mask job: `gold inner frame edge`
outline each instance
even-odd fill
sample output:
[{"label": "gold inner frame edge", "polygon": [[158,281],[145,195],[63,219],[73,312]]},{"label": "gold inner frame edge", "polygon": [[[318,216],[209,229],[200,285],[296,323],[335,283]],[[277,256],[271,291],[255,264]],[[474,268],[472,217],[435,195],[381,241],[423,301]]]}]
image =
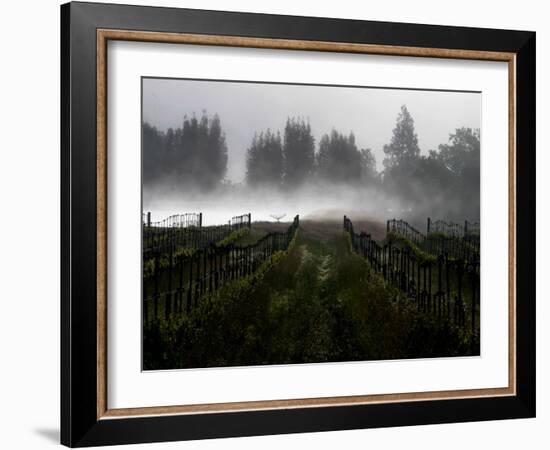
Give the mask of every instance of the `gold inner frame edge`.
[{"label": "gold inner frame edge", "polygon": [[[98,29],[96,54],[97,110],[97,219],[97,361],[97,419],[114,419],[124,417],[206,413],[335,406],[413,401],[508,396],[516,395],[516,237],[515,233],[516,215],[516,173],[515,169],[516,149],[515,135],[516,125],[516,53],[469,50],[381,45],[318,41],[312,41],[178,33],[169,33],[108,29]],[[497,61],[508,62],[509,84],[508,88],[509,112],[508,130],[509,140],[508,150],[509,172],[508,193],[509,219],[508,223],[509,267],[508,299],[509,309],[509,354],[508,387],[496,388],[347,396],[200,404],[109,409],[107,402],[107,200],[107,45],[109,40],[240,47],[385,55]]]}]

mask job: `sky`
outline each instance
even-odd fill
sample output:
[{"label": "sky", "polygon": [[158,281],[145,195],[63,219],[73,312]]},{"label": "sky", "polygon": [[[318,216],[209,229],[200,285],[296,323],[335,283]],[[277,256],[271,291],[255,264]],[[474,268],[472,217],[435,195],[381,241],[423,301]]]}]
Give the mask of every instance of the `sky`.
[{"label": "sky", "polygon": [[185,115],[190,116],[194,113],[199,117],[204,110],[211,116],[218,114],[225,134],[228,151],[228,169],[226,178],[234,182],[243,181],[245,174],[245,155],[255,133],[269,129],[283,132],[287,117],[302,117],[309,120],[317,146],[322,136],[334,129],[347,134],[353,130],[358,148],[370,148],[376,157],[378,169],[382,169],[383,146],[390,142],[392,134],[401,105],[405,104],[413,118],[421,152],[426,154],[440,144],[448,142],[449,134],[459,127],[481,128],[481,93],[450,92],[362,87],[346,87],[270,84],[247,82],[213,81],[143,78],[143,120],[163,131],[181,126]]}]

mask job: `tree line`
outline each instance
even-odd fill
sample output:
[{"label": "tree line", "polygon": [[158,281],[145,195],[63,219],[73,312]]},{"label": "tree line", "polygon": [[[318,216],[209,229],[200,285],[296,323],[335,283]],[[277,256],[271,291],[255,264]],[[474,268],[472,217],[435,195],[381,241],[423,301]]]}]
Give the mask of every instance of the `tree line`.
[{"label": "tree line", "polygon": [[165,177],[175,177],[174,183],[179,186],[196,186],[201,189],[210,190],[216,188],[225,177],[227,170],[227,147],[225,137],[218,114],[210,118],[204,111],[200,119],[193,115],[190,119],[185,115],[182,127],[174,129],[170,127],[165,133],[146,122],[142,123],[143,179],[144,184],[151,184]]},{"label": "tree line", "polygon": [[480,208],[480,130],[462,127],[450,134],[448,143],[440,144],[437,150],[430,150],[427,155],[421,155],[417,135],[414,128],[414,120],[404,104],[397,118],[390,143],[384,146],[384,169],[380,175],[381,185],[386,193],[398,197],[403,201],[417,206],[421,203],[440,206],[437,208],[431,207],[449,219],[463,220],[466,216],[472,220],[479,220]]},{"label": "tree line", "polygon": [[459,128],[449,135],[449,141],[426,155],[421,154],[413,117],[404,104],[397,117],[390,142],[384,146],[383,170],[378,173],[375,158],[370,148],[358,148],[353,132],[346,134],[334,129],[320,139],[317,150],[309,122],[299,118],[288,118],[283,134],[270,130],[256,134],[247,152],[246,168],[246,180],[249,185],[273,185],[294,187],[311,180],[328,180],[335,183],[369,186],[401,200],[404,205],[413,208],[425,207],[435,213],[439,212],[449,219],[455,217],[462,220],[464,216],[474,220],[479,218],[480,192],[480,129]]},{"label": "tree line", "polygon": [[[449,135],[449,141],[421,156],[413,117],[404,104],[397,117],[390,142],[384,146],[383,170],[379,172],[371,149],[358,147],[353,132],[347,134],[335,129],[323,135],[317,145],[308,121],[302,118],[289,117],[282,132],[269,129],[256,133],[246,152],[246,184],[255,187],[263,185],[294,188],[313,180],[328,180],[335,183],[370,186],[417,206],[419,202],[447,203],[449,210],[458,210],[473,219],[479,216],[480,162],[480,129],[459,128]],[[169,174],[178,178],[177,185],[189,184],[207,190],[214,189],[224,181],[227,169],[227,147],[219,116],[215,115],[210,119],[204,111],[201,117],[185,117],[181,128],[160,131],[147,123],[143,123],[143,183],[151,183]]]},{"label": "tree line", "polygon": [[296,187],[317,178],[325,179],[340,183],[364,181],[368,183],[373,182],[376,176],[376,161],[370,149],[358,149],[353,133],[346,135],[336,130],[332,130],[330,134],[325,134],[320,141],[317,153],[314,139],[309,122],[301,118],[288,118],[282,135],[269,129],[255,135],[250,146],[247,150],[246,165],[246,184],[255,186],[268,184],[278,186]]}]

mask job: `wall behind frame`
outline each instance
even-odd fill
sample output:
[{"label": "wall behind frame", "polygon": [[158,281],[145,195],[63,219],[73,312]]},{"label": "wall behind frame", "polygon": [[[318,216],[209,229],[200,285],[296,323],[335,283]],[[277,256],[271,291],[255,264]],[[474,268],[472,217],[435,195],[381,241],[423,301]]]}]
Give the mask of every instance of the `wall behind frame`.
[{"label": "wall behind frame", "polygon": [[[54,0],[30,0],[26,2],[10,2],[4,8],[5,23],[1,30],[3,62],[0,78],[2,97],[0,112],[2,127],[0,174],[2,256],[0,263],[2,294],[0,340],[3,358],[0,391],[3,402],[0,417],[6,425],[0,437],[0,446],[13,449],[57,447],[59,415],[59,6],[61,2]],[[550,220],[550,214],[544,203],[543,194],[550,191],[550,177],[545,177],[544,167],[550,167],[550,154],[539,149],[550,148],[550,140],[543,125],[550,122],[547,104],[550,100],[550,88],[540,80],[550,79],[550,31],[547,25],[548,14],[542,1],[528,0],[521,2],[501,1],[497,10],[494,2],[463,0],[452,5],[442,2],[397,0],[386,2],[267,0],[261,3],[250,0],[234,0],[229,3],[222,0],[125,1],[133,4],[349,18],[358,19],[533,30],[537,32],[537,127],[540,131],[537,141],[538,230]],[[539,383],[537,419],[292,435],[133,446],[126,448],[147,449],[217,449],[232,450],[296,448],[333,449],[339,447],[354,449],[374,448],[447,449],[481,448],[518,449],[526,446],[535,449],[547,447],[550,422],[550,388],[547,383]],[[537,307],[538,319],[537,379],[544,380],[550,375],[550,329],[541,325],[550,319],[550,308],[543,298],[546,294],[539,282]],[[539,231],[537,255],[537,278],[542,281],[550,266],[542,257],[550,251],[550,244]],[[21,250],[33,241],[31,270],[27,268],[29,253]]]}]

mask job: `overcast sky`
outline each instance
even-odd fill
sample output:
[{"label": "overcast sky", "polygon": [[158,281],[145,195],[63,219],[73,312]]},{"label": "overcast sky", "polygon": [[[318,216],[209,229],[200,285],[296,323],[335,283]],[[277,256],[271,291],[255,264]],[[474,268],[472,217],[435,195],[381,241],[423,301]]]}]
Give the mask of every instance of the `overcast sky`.
[{"label": "overcast sky", "polygon": [[283,131],[287,116],[308,117],[317,145],[322,135],[334,129],[347,134],[353,130],[358,148],[372,148],[380,170],[384,156],[383,146],[390,141],[400,107],[405,103],[414,120],[420,148],[423,154],[448,141],[449,134],[459,127],[480,128],[481,94],[476,93],[424,91],[346,87],[289,85],[233,82],[157,79],[145,78],[143,82],[143,119],[161,130],[181,127],[185,115],[191,116],[195,112],[199,117],[205,109],[210,117],[217,112],[226,136],[229,157],[227,178],[235,182],[243,181],[245,171],[245,154],[255,132],[269,129]]}]

